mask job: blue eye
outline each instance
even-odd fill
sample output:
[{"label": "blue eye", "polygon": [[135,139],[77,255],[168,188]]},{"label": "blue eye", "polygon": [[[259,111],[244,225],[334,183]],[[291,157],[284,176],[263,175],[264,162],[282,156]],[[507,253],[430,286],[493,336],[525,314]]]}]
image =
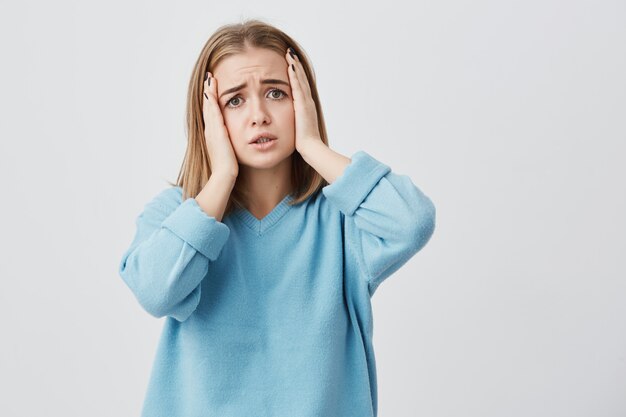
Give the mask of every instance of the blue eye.
[{"label": "blue eye", "polygon": [[[276,92],[280,93],[279,96],[274,98],[276,101],[281,100],[286,97],[287,97],[287,94],[283,91],[282,90],[277,88],[274,88],[269,91],[270,95]],[[233,100],[239,100],[241,99],[239,95],[237,95],[226,102],[226,107],[234,109],[235,109],[241,106],[238,105],[232,105]]]},{"label": "blue eye", "polygon": [[241,99],[237,96],[229,100],[226,104],[227,107],[234,107],[231,104],[233,100],[237,100]]}]

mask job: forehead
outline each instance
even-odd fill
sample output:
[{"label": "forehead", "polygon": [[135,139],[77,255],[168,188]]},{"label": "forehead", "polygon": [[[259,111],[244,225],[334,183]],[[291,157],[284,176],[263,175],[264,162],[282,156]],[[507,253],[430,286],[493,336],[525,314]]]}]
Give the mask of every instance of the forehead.
[{"label": "forehead", "polygon": [[218,80],[220,89],[225,89],[240,82],[245,82],[248,77],[274,77],[282,75],[287,76],[287,62],[285,58],[274,51],[260,48],[250,48],[244,52],[226,57],[214,69],[213,74]]}]

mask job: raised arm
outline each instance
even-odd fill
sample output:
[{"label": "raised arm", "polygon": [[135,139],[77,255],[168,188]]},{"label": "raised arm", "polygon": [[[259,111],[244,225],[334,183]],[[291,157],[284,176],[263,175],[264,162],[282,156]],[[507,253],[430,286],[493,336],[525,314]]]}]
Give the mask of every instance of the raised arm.
[{"label": "raised arm", "polygon": [[305,160],[331,183],[321,190],[326,198],[345,215],[346,244],[355,255],[363,275],[367,281],[369,291],[371,296],[383,280],[399,269],[428,242],[434,231],[436,212],[434,204],[419,188],[414,185],[408,176],[393,173],[390,168],[363,151],[358,151],[349,159],[340,155],[320,142],[321,146],[313,146],[309,149]]},{"label": "raised arm", "polygon": [[[201,281],[210,272],[211,262],[217,259],[230,233],[229,228],[214,216],[206,213],[195,198],[189,198],[181,203],[181,190],[173,187],[161,192],[147,204],[137,218],[135,236],[129,248],[124,252],[119,267],[119,274],[130,289],[143,308],[154,317],[170,316],[179,321],[185,321],[199,305],[201,293]],[[215,204],[216,216],[222,217],[216,212],[223,211],[222,204]],[[207,197],[203,194],[203,201],[207,201]],[[205,207],[211,206],[206,202]]]}]

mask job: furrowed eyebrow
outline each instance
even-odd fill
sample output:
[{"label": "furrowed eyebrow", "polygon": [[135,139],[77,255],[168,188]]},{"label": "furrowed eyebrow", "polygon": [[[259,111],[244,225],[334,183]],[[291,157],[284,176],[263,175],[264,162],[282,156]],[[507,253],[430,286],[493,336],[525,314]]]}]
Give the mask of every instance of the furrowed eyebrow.
[{"label": "furrowed eyebrow", "polygon": [[[266,79],[261,81],[261,84],[280,84],[288,86],[290,86],[290,84],[282,80],[278,79]],[[224,91],[220,96],[220,100],[224,95],[238,91],[248,86],[245,82],[244,84],[239,85]]]}]

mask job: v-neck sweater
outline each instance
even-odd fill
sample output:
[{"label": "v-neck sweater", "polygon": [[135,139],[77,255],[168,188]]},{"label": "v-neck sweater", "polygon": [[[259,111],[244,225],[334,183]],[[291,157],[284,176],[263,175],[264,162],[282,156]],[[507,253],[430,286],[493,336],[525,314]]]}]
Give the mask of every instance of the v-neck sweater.
[{"label": "v-neck sweater", "polygon": [[435,228],[435,208],[431,200],[405,175],[400,175],[364,151],[356,151],[340,177],[295,206],[289,194],[268,214],[259,220],[246,209],[236,209],[220,221],[204,212],[193,197],[183,200],[181,187],[167,187],[150,200],[136,219],[136,234],[119,265],[119,274],[146,312],[157,318],[166,317],[156,352],[142,408],[142,417],[216,416],[225,417],[261,416],[284,417],[375,417],[377,413],[377,388],[371,298],[379,285],[418,252],[429,240]]},{"label": "v-neck sweater", "polygon": [[293,200],[292,194],[287,194],[274,208],[274,209],[261,219],[257,219],[250,211],[244,208],[234,211],[233,214],[237,216],[241,221],[253,231],[260,235],[264,233],[269,228],[279,221],[282,216],[287,213],[290,208],[289,202]]}]

